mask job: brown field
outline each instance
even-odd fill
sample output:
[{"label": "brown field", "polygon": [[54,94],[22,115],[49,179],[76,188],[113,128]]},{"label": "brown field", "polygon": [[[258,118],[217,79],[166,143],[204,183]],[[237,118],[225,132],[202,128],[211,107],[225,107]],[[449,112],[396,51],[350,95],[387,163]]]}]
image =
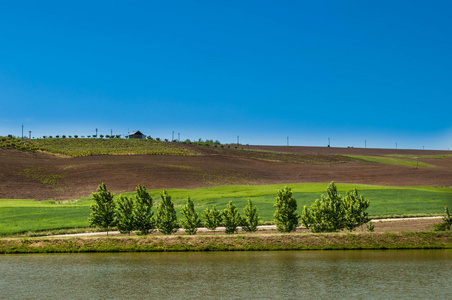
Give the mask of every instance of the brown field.
[{"label": "brown field", "polygon": [[363,155],[382,156],[390,154],[431,155],[452,154],[450,151],[375,149],[308,147],[260,146],[240,146],[236,149],[226,149],[188,145],[183,145],[199,154],[194,156],[161,156],[157,155],[115,156],[105,155],[71,158],[43,153],[35,153],[10,149],[0,149],[0,198],[19,199],[68,199],[89,196],[103,180],[112,192],[117,193],[133,191],[138,184],[143,184],[149,189],[180,188],[190,188],[237,184],[248,184],[252,185],[286,183],[319,182],[357,183],[366,184],[398,186],[452,186],[452,157],[442,159],[421,157],[419,161],[439,166],[435,168],[424,167],[420,168],[372,163],[344,158],[336,155]]}]

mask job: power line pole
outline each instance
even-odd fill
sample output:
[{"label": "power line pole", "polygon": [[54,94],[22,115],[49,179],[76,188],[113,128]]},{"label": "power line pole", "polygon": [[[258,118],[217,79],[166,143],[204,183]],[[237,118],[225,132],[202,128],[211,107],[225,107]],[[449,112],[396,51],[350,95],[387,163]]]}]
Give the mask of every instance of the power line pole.
[{"label": "power line pole", "polygon": [[23,138],[24,125],[22,123],[22,140]]},{"label": "power line pole", "polygon": [[289,147],[289,137],[287,135],[287,147]]},{"label": "power line pole", "polygon": [[98,132],[98,128],[96,128],[96,137],[97,139]]},{"label": "power line pole", "polygon": [[170,141],[174,141],[174,131],[172,131],[172,140]]},{"label": "power line pole", "polygon": [[29,138],[31,141],[31,131],[29,131]]},{"label": "power line pole", "polygon": [[330,138],[328,138],[328,147],[330,147]]},{"label": "power line pole", "polygon": [[180,133],[178,133],[178,142],[180,142]]},{"label": "power line pole", "polygon": [[237,146],[239,146],[239,136],[237,136]]}]

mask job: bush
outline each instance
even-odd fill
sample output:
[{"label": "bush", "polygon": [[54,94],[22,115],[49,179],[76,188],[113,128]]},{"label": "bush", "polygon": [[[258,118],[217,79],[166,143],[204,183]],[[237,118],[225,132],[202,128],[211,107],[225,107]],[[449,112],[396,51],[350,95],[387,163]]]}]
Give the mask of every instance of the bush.
[{"label": "bush", "polygon": [[230,200],[226,208],[222,211],[222,224],[225,228],[225,233],[230,234],[237,233],[238,229],[238,227],[242,222],[242,220],[237,208]]},{"label": "bush", "polygon": [[276,199],[274,206],[276,210],[274,214],[275,219],[275,223],[278,231],[283,232],[290,232],[295,231],[299,223],[299,219],[300,217],[297,213],[297,204],[296,200],[292,196],[292,192],[290,187],[286,187],[278,191],[278,195]]},{"label": "bush", "polygon": [[452,218],[450,214],[447,205],[445,208],[445,215],[443,218],[443,222],[438,224],[434,224],[434,231],[447,231],[451,230],[452,222]]},{"label": "bush", "polygon": [[249,232],[256,232],[259,221],[259,217],[257,213],[257,206],[253,206],[250,198],[248,198],[248,203],[244,208],[245,217],[243,218],[242,227],[243,230]]},{"label": "bush", "polygon": [[222,222],[221,217],[221,212],[217,210],[215,205],[214,204],[212,208],[207,207],[203,212],[203,217],[205,221],[204,225],[207,229],[212,230],[214,231],[214,235],[216,229],[221,223]]}]

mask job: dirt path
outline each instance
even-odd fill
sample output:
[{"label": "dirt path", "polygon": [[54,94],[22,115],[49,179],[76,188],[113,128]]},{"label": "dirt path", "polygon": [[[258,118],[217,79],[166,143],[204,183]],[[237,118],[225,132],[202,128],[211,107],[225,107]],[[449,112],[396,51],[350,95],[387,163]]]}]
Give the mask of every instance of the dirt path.
[{"label": "dirt path", "polygon": [[[371,221],[374,224],[376,232],[393,231],[427,231],[432,230],[434,224],[441,222],[442,217],[429,217],[407,218],[380,219],[376,219]],[[98,236],[106,236],[108,232],[92,232],[90,233],[83,233],[60,235],[55,235],[51,237],[75,237]],[[258,233],[276,233],[276,225],[263,225],[258,227]],[[198,228],[198,234],[210,234],[214,233],[213,231],[206,228]],[[225,227],[218,227],[215,232],[221,234],[224,233]],[[119,231],[110,231],[108,235],[121,235]],[[297,232],[307,232],[307,230],[301,226],[297,230]],[[184,234],[184,230],[180,228],[176,234]],[[246,233],[240,229],[240,233]],[[360,231],[359,227],[356,231]]]}]

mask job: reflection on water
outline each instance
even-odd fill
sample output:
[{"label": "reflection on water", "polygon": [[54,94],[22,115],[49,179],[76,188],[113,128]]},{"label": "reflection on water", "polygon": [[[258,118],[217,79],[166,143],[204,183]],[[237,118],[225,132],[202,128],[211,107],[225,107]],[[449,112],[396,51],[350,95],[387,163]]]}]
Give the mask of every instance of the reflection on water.
[{"label": "reflection on water", "polygon": [[10,299],[65,298],[70,299],[132,298],[227,299],[293,299],[302,297],[317,298],[375,298],[379,299],[394,298],[451,298],[450,288],[452,273],[452,250],[391,250],[389,251],[300,251],[268,252],[147,253],[83,254],[15,255],[0,255],[0,284],[1,298]]}]

